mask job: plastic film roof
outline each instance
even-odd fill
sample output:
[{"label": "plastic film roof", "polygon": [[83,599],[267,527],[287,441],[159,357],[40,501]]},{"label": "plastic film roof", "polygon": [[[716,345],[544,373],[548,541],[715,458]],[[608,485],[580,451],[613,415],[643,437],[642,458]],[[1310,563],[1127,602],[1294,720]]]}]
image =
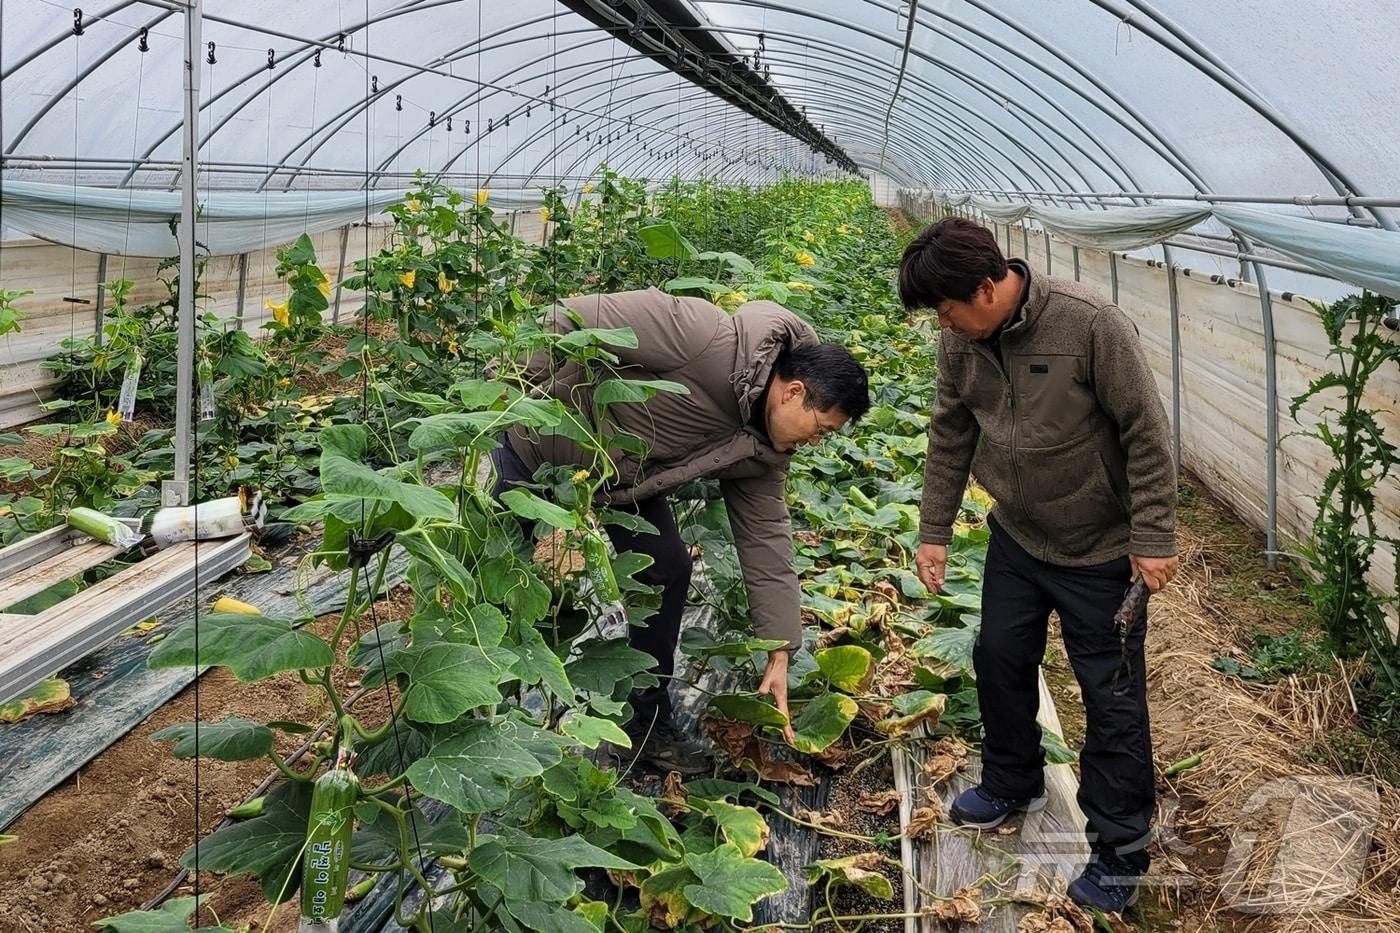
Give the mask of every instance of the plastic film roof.
[{"label": "plastic film roof", "polygon": [[[765,122],[716,97],[727,60],[768,87],[854,164],[908,186],[979,192],[1207,192],[1275,197],[1318,194],[1396,195],[1400,181],[1400,121],[1394,118],[1394,91],[1400,84],[1400,4],[1347,0],[1058,0],[1032,3],[1009,0],[607,0],[483,2],[476,0],[302,0],[208,0],[202,40],[214,43],[213,62],[201,61],[201,153],[209,186],[249,190],[397,186],[413,169],[523,189],[587,174],[604,160],[627,175],[767,180],[785,171],[817,175],[841,172],[779,120]],[[3,6],[3,145],[8,175],[34,180],[168,188],[180,156],[182,12],[166,2],[115,2],[85,10],[86,26],[74,36],[72,8],[43,0],[11,0]],[[670,26],[670,36],[707,44],[707,61],[644,57],[645,45]],[[1317,207],[1312,213],[1341,219],[1347,209]],[[1389,227],[1387,210],[1363,213]]]}]

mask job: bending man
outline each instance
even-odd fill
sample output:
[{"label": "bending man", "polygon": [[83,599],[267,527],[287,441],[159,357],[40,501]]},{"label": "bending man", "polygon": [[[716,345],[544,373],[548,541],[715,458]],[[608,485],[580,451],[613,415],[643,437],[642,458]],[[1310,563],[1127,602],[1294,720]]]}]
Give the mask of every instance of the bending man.
[{"label": "bending man", "polygon": [[[618,474],[604,493],[611,508],[627,508],[657,527],[658,535],[634,533],[613,525],[606,528],[616,549],[650,555],[655,563],[637,575],[639,582],[663,588],[661,611],[630,631],[631,644],[655,658],[661,685],[632,695],[633,719],[625,726],[643,757],[659,766],[691,774],[706,768],[699,746],[678,734],[673,725],[667,688],[691,574],[691,558],[676,525],[667,493],[689,480],[718,477],[744,577],[756,636],[784,641],[788,647],[770,653],[760,687],[785,713],[789,651],[801,645],[800,596],[785,489],[789,456],[800,444],[814,444],[864,414],[870,405],[866,372],[844,347],[820,342],[814,330],[798,316],[771,302],[753,300],[732,315],[704,300],[649,290],[575,297],[562,302],[581,322],[560,312],[551,328],[562,333],[578,328],[630,328],[638,338],[636,349],[609,347],[620,360],[616,375],[639,379],[666,379],[687,386],[689,394],[659,393],[647,402],[609,406],[609,431],[634,435],[646,444],[645,458],[615,448],[609,454]],[[515,430],[494,454],[499,491],[528,480],[542,464],[586,466],[582,451],[568,437]],[[531,359],[526,378],[540,389],[592,415],[590,377],[575,363],[556,364],[544,351]]]}]

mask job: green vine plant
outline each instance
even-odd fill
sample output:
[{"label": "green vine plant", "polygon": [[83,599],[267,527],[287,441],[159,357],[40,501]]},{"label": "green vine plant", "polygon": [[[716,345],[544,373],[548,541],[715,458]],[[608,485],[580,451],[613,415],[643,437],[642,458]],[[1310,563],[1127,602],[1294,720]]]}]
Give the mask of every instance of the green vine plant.
[{"label": "green vine plant", "polygon": [[[1387,609],[1396,606],[1396,597],[1379,594],[1366,580],[1377,547],[1398,548],[1400,541],[1378,532],[1374,516],[1377,487],[1394,474],[1398,450],[1386,438],[1374,411],[1365,406],[1364,397],[1372,376],[1400,361],[1400,345],[1386,328],[1387,319],[1393,317],[1398,302],[1369,292],[1343,298],[1329,306],[1313,303],[1338,368],[1321,375],[1291,402],[1290,415],[1306,429],[1300,432],[1321,441],[1334,459],[1314,501],[1317,511],[1312,528],[1313,540],[1301,549],[1306,586],[1336,653],[1351,657],[1366,650],[1394,706],[1400,706],[1400,648],[1387,620]],[[1303,407],[1314,398],[1323,400],[1318,420],[1309,427],[1302,417]],[[1400,565],[1398,561],[1396,585],[1400,590]]]},{"label": "green vine plant", "polygon": [[[199,664],[225,667],[242,683],[293,675],[324,699],[326,723],[224,721],[179,724],[154,735],[180,757],[267,761],[284,779],[197,847],[201,870],[257,877],[270,914],[292,909],[317,922],[335,915],[348,888],[361,892],[387,876],[399,924],[410,930],[613,931],[736,929],[752,922],[756,903],[789,883],[760,856],[769,836],[764,810],[812,827],[755,780],[811,781],[814,759],[836,768],[855,745],[873,755],[922,726],[974,736],[978,718],[971,668],[987,502],[970,494],[950,562],[947,591],[931,600],[908,568],[917,535],[917,495],[933,349],[897,312],[886,269],[870,257],[891,249],[861,239],[883,219],[859,184],[738,189],[672,184],[650,202],[644,181],[621,179],[606,168],[576,205],[557,191],[545,191],[545,243],[523,244],[491,210],[488,190],[466,195],[422,180],[407,200],[386,210],[394,224],[384,249],[359,263],[342,287],[364,293],[365,320],[343,330],[345,352],[291,371],[287,350],[318,346],[327,290],[308,240],[278,255],[292,294],[258,356],[221,375],[220,405],[241,416],[209,430],[240,480],[261,456],[278,458],[293,505],[280,513],[281,523],[322,529],[314,558],[346,576],[346,608],[329,629],[307,627],[313,620],[216,611],[198,619]],[[712,774],[646,797],[602,761],[602,742],[626,749],[627,696],[657,682],[652,660],[607,625],[618,606],[633,623],[655,611],[659,594],[635,579],[649,558],[611,552],[601,526],[630,520],[602,503],[615,448],[641,454],[640,439],[608,433],[606,409],[681,387],[619,376],[613,350],[637,345],[630,330],[553,329],[569,293],[665,283],[696,271],[745,298],[781,284],[793,306],[824,310],[823,323],[871,357],[875,406],[859,430],[794,458],[790,491],[810,639],[790,667],[790,721],[754,689],[769,642],[752,637],[722,501],[702,483],[687,538],[703,552],[720,624],[683,634],[690,685],[719,668],[732,686],[708,696],[706,725],[721,752]],[[530,483],[494,498],[483,465],[509,428],[565,434],[591,456],[586,464],[542,469]],[[590,412],[531,392],[525,361],[543,354],[595,371]],[[886,898],[873,873],[894,863],[875,853],[869,862],[814,866],[834,919],[833,889],[849,885]],[[177,628],[149,654],[152,668],[194,665],[195,626]],[[380,618],[391,558],[405,558],[413,602],[402,617]],[[327,727],[306,758],[292,763],[277,751],[277,733],[306,734]],[[117,933],[151,928],[152,914],[130,913],[102,922]],[[179,930],[198,903],[182,898],[159,912]],[[392,710],[364,713],[355,700],[372,692],[385,695]],[[612,881],[606,900],[584,885],[581,870]],[[344,382],[321,394],[297,383],[311,375]],[[893,378],[893,358],[913,365],[925,378]],[[705,217],[711,195],[734,222]],[[237,375],[248,409],[227,404]],[[546,540],[579,559],[551,561]],[[878,849],[895,839],[852,836]]]}]

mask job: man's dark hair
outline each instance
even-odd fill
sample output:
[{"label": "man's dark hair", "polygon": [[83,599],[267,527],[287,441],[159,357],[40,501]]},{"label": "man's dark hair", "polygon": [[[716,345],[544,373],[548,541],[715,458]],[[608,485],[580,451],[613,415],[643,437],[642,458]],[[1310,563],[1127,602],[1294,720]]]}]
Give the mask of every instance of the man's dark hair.
[{"label": "man's dark hair", "polygon": [[774,372],[785,380],[800,380],[807,389],[806,406],[825,412],[834,406],[856,423],[868,410],[870,403],[867,372],[846,347],[831,342],[786,349],[781,352],[774,365]]},{"label": "man's dark hair", "polygon": [[961,217],[950,217],[928,226],[906,247],[901,260],[898,283],[901,300],[907,309],[936,308],[945,300],[968,301],[983,280],[1000,281],[1008,274],[1008,266],[992,232],[980,225]]}]

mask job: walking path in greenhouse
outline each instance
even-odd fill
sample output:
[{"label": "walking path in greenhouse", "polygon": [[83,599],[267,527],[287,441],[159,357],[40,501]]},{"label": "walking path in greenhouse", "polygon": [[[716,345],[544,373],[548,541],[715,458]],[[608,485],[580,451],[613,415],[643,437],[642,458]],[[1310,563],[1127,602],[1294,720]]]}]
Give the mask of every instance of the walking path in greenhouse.
[{"label": "walking path in greenhouse", "polygon": [[1345,931],[1400,929],[1400,483],[1400,304],[1400,125],[1382,88],[1400,87],[1400,13],[1348,0],[1262,6],[1122,0],[789,3],[742,0],[365,0],[361,4],[122,0],[87,10],[16,0],[0,14],[0,933],[52,931],[777,931]]}]

